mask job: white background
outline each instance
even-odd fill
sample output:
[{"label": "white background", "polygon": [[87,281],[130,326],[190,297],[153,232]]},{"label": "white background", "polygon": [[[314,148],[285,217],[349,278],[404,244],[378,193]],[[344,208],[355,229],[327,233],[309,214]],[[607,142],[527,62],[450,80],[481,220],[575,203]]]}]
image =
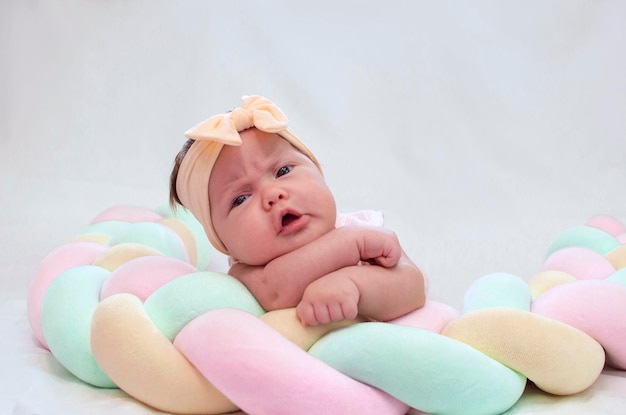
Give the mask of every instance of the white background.
[{"label": "white background", "polygon": [[[2,264],[11,267],[28,255],[26,266],[77,232],[102,209],[118,204],[158,205],[166,200],[168,175],[186,129],[209,116],[240,105],[242,94],[261,94],[275,101],[288,116],[292,127],[318,155],[341,210],[376,209],[384,211],[387,225],[398,233],[407,252],[431,277],[432,295],[458,306],[469,283],[488,272],[508,271],[527,279],[538,270],[547,246],[558,233],[602,212],[626,221],[626,3],[550,1],[512,2],[415,2],[329,1],[323,2],[199,1],[61,2],[3,2],[3,50],[1,168],[0,218],[5,239],[12,242],[1,251]],[[12,283],[23,289],[28,275],[14,275]]]},{"label": "white background", "polygon": [[406,251],[430,276],[430,297],[461,308],[463,295],[472,281],[490,272],[506,271],[528,279],[538,271],[550,241],[565,229],[582,224],[594,214],[608,214],[626,220],[626,1],[318,1],[314,2],[274,1],[23,1],[11,0],[0,3],[0,156],[0,290],[5,309],[15,313],[15,327],[25,337],[28,324],[21,318],[29,282],[41,258],[82,230],[97,213],[113,205],[126,204],[154,207],[168,200],[168,175],[186,129],[211,115],[239,106],[242,94],[261,94],[276,102],[289,117],[291,126],[320,159],[341,211],[376,209],[385,212],[386,225],[397,232]]}]

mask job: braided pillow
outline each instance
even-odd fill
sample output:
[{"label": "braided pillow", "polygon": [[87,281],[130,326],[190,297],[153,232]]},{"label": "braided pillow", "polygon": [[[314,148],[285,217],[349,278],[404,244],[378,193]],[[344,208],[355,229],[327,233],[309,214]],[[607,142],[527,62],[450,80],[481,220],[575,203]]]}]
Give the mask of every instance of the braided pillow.
[{"label": "braided pillow", "polygon": [[582,391],[595,381],[606,362],[619,369],[626,370],[626,240],[626,229],[615,219],[599,215],[584,226],[565,231],[551,244],[543,269],[527,283],[512,274],[496,273],[479,278],[467,292],[463,314],[444,304],[428,300],[424,308],[387,323],[356,320],[315,327],[301,327],[293,309],[265,312],[241,283],[213,267],[212,252],[199,223],[185,211],[172,212],[166,207],[151,209],[118,205],[102,212],[76,238],[52,251],[41,263],[33,279],[28,298],[29,317],[34,334],[67,370],[88,384],[104,388],[120,388],[136,399],[162,411],[180,414],[221,414],[240,409],[251,414],[335,413],[404,414],[411,408],[433,414],[493,414],[505,412],[521,397],[528,379],[550,394],[565,395]]}]

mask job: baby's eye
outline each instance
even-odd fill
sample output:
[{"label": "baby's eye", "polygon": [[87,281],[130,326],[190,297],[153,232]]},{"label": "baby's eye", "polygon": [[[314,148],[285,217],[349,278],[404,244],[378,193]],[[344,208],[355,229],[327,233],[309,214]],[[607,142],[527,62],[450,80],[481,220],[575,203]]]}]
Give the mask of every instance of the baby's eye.
[{"label": "baby's eye", "polygon": [[288,173],[292,170],[292,166],[287,165],[279,168],[276,174],[276,177],[280,177]]},{"label": "baby's eye", "polygon": [[234,199],[232,203],[232,207],[236,207],[240,205],[247,200],[248,195],[239,195]]}]

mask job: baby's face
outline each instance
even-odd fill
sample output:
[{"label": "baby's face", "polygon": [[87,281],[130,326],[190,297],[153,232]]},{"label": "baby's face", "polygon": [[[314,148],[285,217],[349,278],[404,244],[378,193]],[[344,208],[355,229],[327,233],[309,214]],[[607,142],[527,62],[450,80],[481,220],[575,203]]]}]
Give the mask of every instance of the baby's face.
[{"label": "baby's face", "polygon": [[209,183],[209,196],[213,225],[217,234],[227,248],[230,255],[239,261],[251,265],[264,265],[273,259],[298,248],[320,237],[334,228],[336,217],[336,205],[332,194],[321,173],[313,162],[277,134],[268,133],[252,128],[240,133],[243,143],[240,147],[224,146],[213,168]]}]

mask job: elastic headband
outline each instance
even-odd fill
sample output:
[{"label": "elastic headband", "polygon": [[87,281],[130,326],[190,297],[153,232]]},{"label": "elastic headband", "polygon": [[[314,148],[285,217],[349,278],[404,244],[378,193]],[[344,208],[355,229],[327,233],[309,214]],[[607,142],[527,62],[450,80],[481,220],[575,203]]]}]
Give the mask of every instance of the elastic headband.
[{"label": "elastic headband", "polygon": [[188,150],[179,167],[176,183],[176,192],[183,206],[187,208],[198,220],[202,225],[209,240],[215,248],[224,254],[228,254],[227,249],[216,233],[212,223],[208,190],[210,176],[215,163],[224,145],[239,146],[243,143],[239,132],[254,127],[264,132],[278,134],[310,159],[321,172],[321,167],[315,156],[306,146],[287,126],[287,118],[273,102],[261,96],[244,96],[242,107],[224,114],[217,114],[194,126],[185,133],[185,137],[195,140]]}]

